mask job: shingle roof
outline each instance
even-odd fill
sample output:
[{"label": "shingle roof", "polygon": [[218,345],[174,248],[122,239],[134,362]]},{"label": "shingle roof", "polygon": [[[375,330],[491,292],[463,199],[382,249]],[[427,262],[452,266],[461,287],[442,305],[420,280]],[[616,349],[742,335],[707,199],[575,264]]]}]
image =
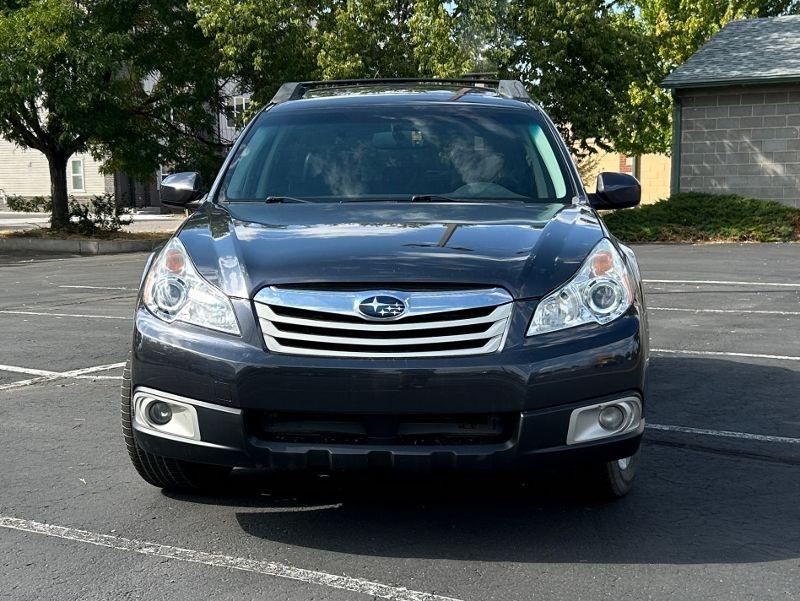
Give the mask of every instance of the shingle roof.
[{"label": "shingle roof", "polygon": [[679,88],[726,84],[748,84],[800,80],[800,16],[785,16],[779,17],[733,21],[725,26],[685,62],[674,70],[660,85],[667,88]]}]

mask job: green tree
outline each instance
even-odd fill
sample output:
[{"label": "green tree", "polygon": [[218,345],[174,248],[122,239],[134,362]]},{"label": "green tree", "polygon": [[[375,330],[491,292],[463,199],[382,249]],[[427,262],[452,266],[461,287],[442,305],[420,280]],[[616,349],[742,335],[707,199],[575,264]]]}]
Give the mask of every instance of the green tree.
[{"label": "green tree", "polygon": [[616,116],[621,122],[633,124],[628,134],[615,139],[615,146],[618,150],[632,154],[644,152],[668,153],[671,139],[671,117],[672,101],[669,92],[660,88],[659,83],[674,69],[684,62],[727,23],[733,19],[768,17],[796,11],[797,5],[796,0],[636,0],[639,20],[650,41],[652,54],[656,58],[643,80],[633,82],[630,89],[629,101]]},{"label": "green tree", "polygon": [[208,163],[217,151],[213,137],[215,103],[219,104],[216,54],[196,27],[194,14],[184,5],[166,0],[139,1],[135,0],[19,0],[0,3],[0,135],[21,146],[43,152],[49,165],[53,206],[51,224],[55,230],[69,227],[66,175],[67,160],[73,153],[90,151],[106,159],[106,168],[124,168],[131,174],[146,177],[161,163],[186,161],[188,154],[202,155]]},{"label": "green tree", "polygon": [[331,28],[338,3],[324,0],[189,0],[189,5],[197,14],[199,25],[208,37],[213,40],[222,58],[222,69],[228,75],[235,78],[242,87],[252,92],[255,104],[265,104],[283,82],[308,80],[318,73],[317,58],[320,42],[320,33]]},{"label": "green tree", "polygon": [[608,148],[626,134],[629,125],[616,117],[627,101],[631,85],[641,80],[650,67],[651,56],[647,38],[638,23],[633,9],[608,0],[521,0],[510,3],[507,18],[508,27],[514,41],[511,46],[496,48],[494,55],[506,76],[520,78],[554,119],[564,138],[577,156],[584,156],[595,151],[597,147]]},{"label": "green tree", "polygon": [[438,77],[462,75],[477,66],[487,43],[483,23],[490,20],[504,0],[463,0],[459,2],[431,0],[189,0],[205,33],[214,39],[223,57],[225,71],[251,90],[256,104],[265,104],[283,82],[319,79],[379,77]]},{"label": "green tree", "polygon": [[796,0],[637,0],[642,21],[649,33],[658,40],[658,53],[664,64],[664,68],[670,70],[685,61],[727,23],[733,19],[766,17],[779,15],[794,11]]},{"label": "green tree", "polygon": [[503,56],[507,56],[515,42],[508,24],[508,16],[509,0],[461,0],[452,5],[454,31],[453,35],[462,52],[470,58],[476,72],[496,73],[498,66],[497,49],[504,49]]},{"label": "green tree", "polygon": [[509,2],[505,21],[512,43],[500,36],[491,53],[508,76],[520,77],[548,110],[578,156],[593,152],[594,147],[609,148],[628,154],[655,152],[668,153],[670,144],[672,98],[659,85],[667,74],[683,62],[731,19],[772,16],[797,11],[798,0],[588,0],[523,0]]},{"label": "green tree", "polygon": [[454,36],[454,17],[439,0],[350,0],[336,11],[334,27],[321,33],[321,43],[317,61],[323,78],[388,77],[418,76],[443,77],[461,75],[472,67],[470,58],[459,45]]}]

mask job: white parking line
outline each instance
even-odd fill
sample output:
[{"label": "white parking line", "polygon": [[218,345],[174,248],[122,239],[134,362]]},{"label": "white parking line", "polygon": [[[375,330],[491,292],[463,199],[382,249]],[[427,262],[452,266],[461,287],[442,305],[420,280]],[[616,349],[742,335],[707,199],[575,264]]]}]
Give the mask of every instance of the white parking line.
[{"label": "white parking line", "polygon": [[680,350],[668,349],[652,348],[651,351],[656,353],[688,355],[713,356],[725,356],[751,358],[757,358],[781,360],[794,361],[800,361],[800,356],[792,356],[764,354],[733,352],[713,351],[693,350]]},{"label": "white parking line", "polygon": [[78,369],[60,373],[61,377],[73,377],[103,371],[107,371],[111,369],[120,368],[125,366],[125,362],[117,362],[119,363],[108,364]]},{"label": "white parking line", "polygon": [[256,560],[213,553],[130,539],[11,517],[1,516],[0,527],[30,533],[37,534],[124,551],[150,556],[243,571],[358,593],[377,598],[395,601],[460,601],[457,599],[388,585],[360,578],[339,575],[296,567],[276,562]]},{"label": "white parking line", "polygon": [[772,442],[794,444],[800,444],[800,439],[795,438],[755,434],[731,431],[723,431],[670,425],[654,424],[647,424],[645,428],[649,429],[663,431],[670,431],[693,434],[729,438],[733,438],[766,442]]},{"label": "white parking line", "polygon": [[42,370],[9,365],[0,364],[0,371],[3,371],[15,373],[20,373],[28,375],[47,376],[60,375],[60,373],[47,370]]},{"label": "white parking line", "polygon": [[675,280],[653,279],[644,279],[645,283],[687,284],[702,285],[727,285],[750,286],[764,286],[787,287],[800,289],[800,283],[789,283],[759,282],[737,281],[702,280]]},{"label": "white parking line", "polygon": [[73,289],[80,289],[101,290],[136,291],[136,289],[132,288],[124,287],[102,286],[80,285],[59,285],[58,288]]},{"label": "white parking line", "polygon": [[647,307],[647,310],[680,312],[701,313],[716,313],[747,314],[779,315],[788,316],[793,316],[800,315],[800,311],[783,311],[761,310],[747,310],[725,309],[699,309],[685,308],[663,307]]},{"label": "white parking line", "polygon": [[21,380],[13,382],[9,384],[0,385],[0,391],[28,386],[56,379],[52,377],[39,377],[25,380]]},{"label": "white parking line", "polygon": [[106,371],[125,366],[124,362],[102,365],[61,372],[34,369],[0,364],[0,372],[4,371],[14,373],[23,373],[29,375],[34,375],[39,377],[12,382],[8,384],[0,385],[0,391],[28,386],[39,383],[68,378],[85,379],[120,379],[122,376],[106,376],[88,375],[98,372]]},{"label": "white parking line", "polygon": [[0,314],[20,315],[41,316],[55,317],[60,318],[64,317],[75,318],[93,318],[100,319],[123,320],[128,320],[132,317],[82,314],[59,313],[30,311],[8,310],[0,310]]}]

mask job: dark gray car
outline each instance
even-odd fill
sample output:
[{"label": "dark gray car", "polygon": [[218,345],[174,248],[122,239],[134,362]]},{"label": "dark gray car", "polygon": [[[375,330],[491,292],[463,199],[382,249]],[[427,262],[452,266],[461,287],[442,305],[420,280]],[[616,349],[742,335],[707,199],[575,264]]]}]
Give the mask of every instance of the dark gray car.
[{"label": "dark gray car", "polygon": [[640,276],[633,253],[610,235],[596,210],[634,206],[639,202],[639,183],[629,175],[601,173],[596,194],[588,196],[556,128],[518,82],[461,80],[288,83],[246,128],[207,193],[196,174],[176,174],[163,181],[163,200],[179,206],[203,199],[196,211],[149,262],[143,278],[122,402],[124,434],[132,461],[145,480],[164,488],[198,490],[217,484],[236,466],[257,466],[273,470],[408,469],[528,469],[557,464],[577,467],[600,492],[619,497],[628,491],[635,473],[644,420],[648,334]]}]

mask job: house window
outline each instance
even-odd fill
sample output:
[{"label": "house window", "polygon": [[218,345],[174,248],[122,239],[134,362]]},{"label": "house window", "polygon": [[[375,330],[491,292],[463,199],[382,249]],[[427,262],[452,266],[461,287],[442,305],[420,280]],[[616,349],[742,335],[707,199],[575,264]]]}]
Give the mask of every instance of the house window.
[{"label": "house window", "polygon": [[235,96],[227,100],[226,122],[227,128],[236,129],[238,125],[239,118],[246,110],[250,104],[250,98],[243,96]]},{"label": "house window", "polygon": [[84,184],[84,167],[82,159],[74,159],[70,161],[71,189],[76,192],[81,192],[85,191]]}]

